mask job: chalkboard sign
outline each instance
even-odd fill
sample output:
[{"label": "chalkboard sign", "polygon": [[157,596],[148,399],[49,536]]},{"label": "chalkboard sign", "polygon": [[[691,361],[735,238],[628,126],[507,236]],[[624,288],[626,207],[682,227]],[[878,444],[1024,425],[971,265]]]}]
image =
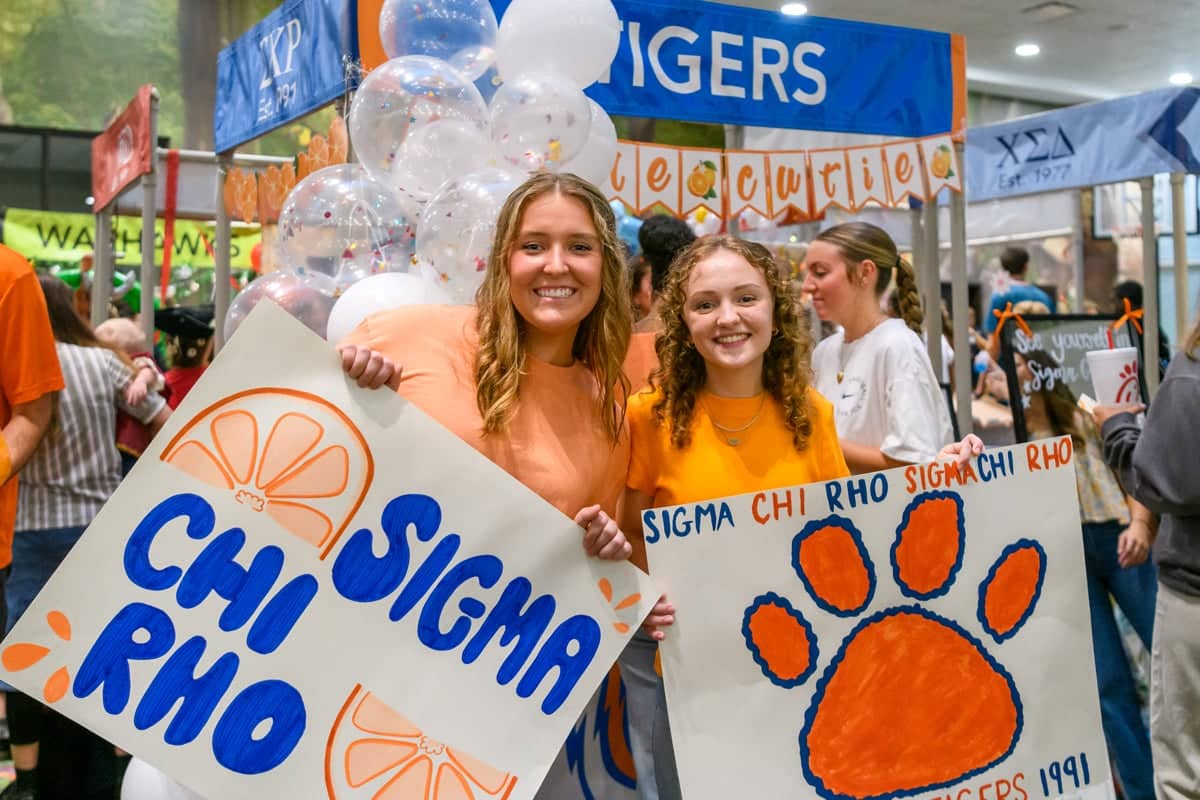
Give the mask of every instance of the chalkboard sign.
[{"label": "chalkboard sign", "polygon": [[[1001,365],[1006,373],[1016,441],[1023,442],[1028,440],[1024,411],[1029,402],[1030,394],[1065,384],[1075,401],[1083,394],[1093,396],[1094,392],[1086,352],[1108,348],[1110,331],[1114,347],[1136,347],[1139,351],[1139,377],[1145,402],[1145,381],[1142,372],[1142,339],[1128,322],[1115,330],[1110,327],[1120,318],[1115,315],[1029,315],[1022,318],[1030,330],[1032,337],[1011,320],[1003,326],[1001,341]],[[1015,356],[1019,354],[1028,365],[1029,373],[1024,382],[1019,378]]]}]

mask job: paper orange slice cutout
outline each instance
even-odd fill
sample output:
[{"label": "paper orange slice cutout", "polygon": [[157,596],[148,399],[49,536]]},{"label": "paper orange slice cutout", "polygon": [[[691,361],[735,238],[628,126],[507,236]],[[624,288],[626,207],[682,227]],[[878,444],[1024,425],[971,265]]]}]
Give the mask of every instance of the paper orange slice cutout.
[{"label": "paper orange slice cutout", "polygon": [[335,721],[328,740],[325,766],[327,793],[332,800],[503,800],[510,795],[517,782],[516,777],[486,764],[448,745],[425,736],[420,728],[360,686],[356,686]]},{"label": "paper orange slice cutout", "polygon": [[287,531],[320,550],[322,559],[328,554],[360,506],[373,477],[373,460],[363,435],[342,411],[315,395],[288,389],[258,389],[236,394],[206,409],[185,425],[162,451],[161,459],[209,485],[230,491],[238,502],[267,515]]}]

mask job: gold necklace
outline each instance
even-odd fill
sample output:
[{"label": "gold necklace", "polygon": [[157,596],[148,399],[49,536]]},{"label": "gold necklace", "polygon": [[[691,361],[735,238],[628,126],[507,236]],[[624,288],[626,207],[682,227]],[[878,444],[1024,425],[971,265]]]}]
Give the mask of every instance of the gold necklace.
[{"label": "gold necklace", "polygon": [[750,420],[740,427],[733,428],[722,425],[717,421],[708,406],[701,396],[700,401],[710,419],[713,426],[723,433],[726,440],[727,444],[734,447],[739,446],[742,441],[740,437],[729,436],[728,434],[734,434],[741,433],[749,429],[758,419],[764,407],[767,393],[763,391],[758,408]]}]

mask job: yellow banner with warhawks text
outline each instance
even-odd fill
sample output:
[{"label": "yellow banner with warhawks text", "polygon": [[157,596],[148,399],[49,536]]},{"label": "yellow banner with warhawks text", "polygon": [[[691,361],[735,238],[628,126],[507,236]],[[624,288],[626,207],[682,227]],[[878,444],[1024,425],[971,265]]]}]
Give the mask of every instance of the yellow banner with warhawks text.
[{"label": "yellow banner with warhawks text", "polygon": [[[4,214],[0,241],[31,260],[60,263],[64,265],[77,263],[83,255],[95,249],[95,219],[94,215],[9,208]],[[210,223],[176,219],[172,252],[172,264],[176,266],[214,267],[212,245],[214,234]],[[114,217],[112,233],[117,266],[135,266],[141,264],[142,217]],[[231,236],[231,267],[251,269],[251,249],[262,240],[258,229],[234,229]],[[164,220],[157,218],[155,232],[155,263],[162,264]]]}]

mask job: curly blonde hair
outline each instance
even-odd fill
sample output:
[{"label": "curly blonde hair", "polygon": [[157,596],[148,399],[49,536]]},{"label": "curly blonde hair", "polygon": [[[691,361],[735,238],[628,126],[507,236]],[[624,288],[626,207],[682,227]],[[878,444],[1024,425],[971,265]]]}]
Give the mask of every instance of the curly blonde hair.
[{"label": "curly blonde hair", "polygon": [[762,273],[773,298],[773,335],[764,357],[762,378],[765,389],[780,405],[796,451],[804,451],[812,430],[808,392],[812,343],[810,330],[801,320],[789,281],[779,270],[770,252],[762,245],[729,236],[717,236],[698,240],[679,253],[672,266],[660,300],[660,313],[663,329],[655,343],[659,366],[651,377],[651,386],[662,391],[653,409],[658,425],[670,425],[672,446],[682,450],[690,444],[695,405],[707,379],[704,359],[695,348],[684,317],[688,280],[695,266],[718,251],[725,250],[740,256]]},{"label": "curly blonde hair", "polygon": [[477,405],[487,434],[503,432],[519,401],[519,383],[526,364],[526,324],[511,300],[509,265],[526,207],[534,200],[548,193],[574,198],[588,208],[600,245],[602,259],[601,292],[596,305],[580,324],[573,343],[572,354],[592,372],[598,384],[597,411],[611,440],[617,442],[624,423],[624,400],[630,388],[622,368],[633,326],[628,274],[617,238],[615,216],[608,202],[595,186],[572,174],[539,171],[509,195],[500,212],[484,279],[476,295],[479,342],[475,367]]}]

